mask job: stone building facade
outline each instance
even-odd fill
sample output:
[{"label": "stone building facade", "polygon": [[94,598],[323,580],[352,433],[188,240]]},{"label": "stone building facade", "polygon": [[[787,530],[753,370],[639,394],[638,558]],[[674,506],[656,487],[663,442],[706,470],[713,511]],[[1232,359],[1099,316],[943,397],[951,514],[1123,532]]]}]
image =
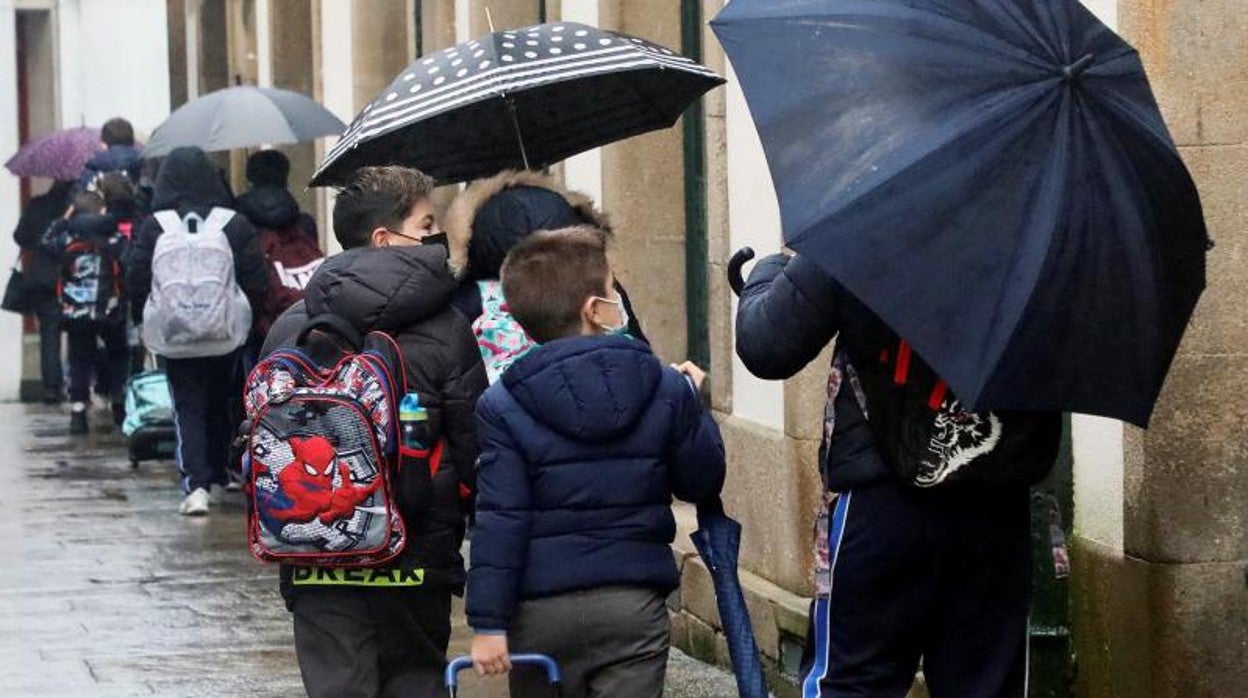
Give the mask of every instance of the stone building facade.
[{"label": "stone building facade", "polygon": [[[729,449],[726,508],[745,525],[741,562],[755,628],[779,695],[795,694],[790,676],[801,653],[811,581],[811,532],[820,501],[816,461],[826,357],[785,384],[759,382],[744,370],[733,354],[733,300],[724,271],[732,250],[749,243],[763,255],[781,248],[780,220],[765,164],[744,100],[707,25],[724,0],[166,0],[168,91],[174,108],[187,99],[232,84],[273,85],[311,94],[347,120],[416,57],[484,33],[546,21],[575,21],[639,35],[700,58],[731,79],[677,126],[578,156],[553,169],[570,186],[589,193],[611,214],[617,230],[615,264],[660,355],[671,362],[691,356],[711,367],[713,404]],[[1168,120],[1199,185],[1217,249],[1210,256],[1209,289],[1175,364],[1151,430],[1146,433],[1104,420],[1073,418],[1074,504],[1072,627],[1077,658],[1074,691],[1085,696],[1181,696],[1237,694],[1248,689],[1248,598],[1244,572],[1248,541],[1247,355],[1245,334],[1248,155],[1244,110],[1248,105],[1248,17],[1239,0],[1084,0],[1139,47]],[[684,535],[695,526],[691,510],[677,507],[682,530],[674,550],[685,581],[672,603],[675,643],[704,659],[727,661],[707,572]],[[306,181],[328,142],[283,147],[294,163],[293,182]],[[295,187],[297,195],[327,223],[332,194]],[[236,184],[241,185],[242,155],[231,162]]]}]

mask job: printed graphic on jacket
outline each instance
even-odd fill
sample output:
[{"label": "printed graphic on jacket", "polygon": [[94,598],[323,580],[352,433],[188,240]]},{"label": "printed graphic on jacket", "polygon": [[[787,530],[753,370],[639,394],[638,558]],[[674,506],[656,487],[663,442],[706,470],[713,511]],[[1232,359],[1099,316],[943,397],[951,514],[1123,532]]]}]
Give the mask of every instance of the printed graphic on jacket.
[{"label": "printed graphic on jacket", "polygon": [[292,290],[305,291],[308,283],[314,274],[324,261],[324,258],[320,258],[303,265],[295,267],[285,267],[281,261],[274,260],[273,264],[278,278],[283,286]]},{"label": "printed graphic on jacket", "polygon": [[503,294],[501,283],[497,281],[482,281],[478,283],[482,304],[482,313],[473,323],[472,327],[487,373],[489,384],[495,384],[513,363],[533,349],[536,345],[510,313]]}]

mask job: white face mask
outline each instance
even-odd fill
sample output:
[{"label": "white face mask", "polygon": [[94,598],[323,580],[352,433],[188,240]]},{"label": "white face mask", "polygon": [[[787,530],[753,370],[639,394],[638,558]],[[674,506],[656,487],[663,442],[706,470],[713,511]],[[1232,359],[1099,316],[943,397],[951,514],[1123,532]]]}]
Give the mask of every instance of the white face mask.
[{"label": "white face mask", "polygon": [[614,300],[595,296],[594,300],[612,304],[618,307],[621,320],[619,325],[611,326],[596,322],[595,324],[602,329],[609,335],[623,335],[627,333],[629,322],[629,318],[627,310],[622,300]]}]

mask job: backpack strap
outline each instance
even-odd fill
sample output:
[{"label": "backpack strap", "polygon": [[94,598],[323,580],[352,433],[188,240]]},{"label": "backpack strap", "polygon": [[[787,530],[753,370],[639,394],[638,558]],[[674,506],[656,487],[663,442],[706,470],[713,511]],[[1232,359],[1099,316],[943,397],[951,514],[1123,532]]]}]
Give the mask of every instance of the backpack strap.
[{"label": "backpack strap", "polygon": [[175,210],[162,210],[154,213],[153,216],[157,221],[164,233],[182,232],[186,229],[181,218],[177,214]]},{"label": "backpack strap", "polygon": [[217,207],[213,207],[205,220],[203,228],[204,231],[217,231],[224,232],[225,227],[232,219],[235,215],[235,211],[227,208]]}]

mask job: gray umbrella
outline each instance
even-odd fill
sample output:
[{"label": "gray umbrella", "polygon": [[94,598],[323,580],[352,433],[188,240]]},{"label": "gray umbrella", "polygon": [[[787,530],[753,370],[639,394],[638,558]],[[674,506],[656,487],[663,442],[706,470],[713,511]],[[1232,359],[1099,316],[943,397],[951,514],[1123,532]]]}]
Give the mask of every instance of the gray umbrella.
[{"label": "gray umbrella", "polygon": [[195,146],[209,152],[266,145],[301,142],[324,136],[342,134],[345,124],[320,104],[300,93],[278,89],[240,86],[219,90],[190,101],[178,109],[156,129],[144,150],[144,157],[163,157],[177,147]]}]

